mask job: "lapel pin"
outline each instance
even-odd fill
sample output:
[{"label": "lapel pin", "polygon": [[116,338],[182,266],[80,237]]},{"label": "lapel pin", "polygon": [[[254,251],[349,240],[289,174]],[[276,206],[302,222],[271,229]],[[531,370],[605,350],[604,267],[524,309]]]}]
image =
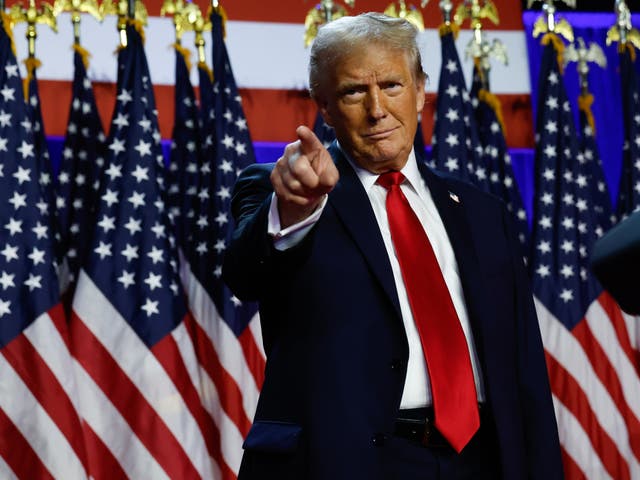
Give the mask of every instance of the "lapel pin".
[{"label": "lapel pin", "polygon": [[457,203],[460,203],[460,201],[459,197],[455,194],[451,192],[449,192],[449,195],[452,200]]}]

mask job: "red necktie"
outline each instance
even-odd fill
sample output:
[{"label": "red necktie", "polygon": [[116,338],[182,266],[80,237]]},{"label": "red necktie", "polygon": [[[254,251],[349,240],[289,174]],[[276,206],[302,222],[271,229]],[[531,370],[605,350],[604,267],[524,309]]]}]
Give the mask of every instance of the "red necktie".
[{"label": "red necktie", "polygon": [[400,265],[412,312],[421,340],[431,384],[436,427],[459,453],[478,429],[480,424],[476,391],[468,348],[462,328],[430,242],[421,224],[399,186],[405,179],[401,172],[387,172],[379,177],[377,182],[387,189],[386,207],[393,244]]}]

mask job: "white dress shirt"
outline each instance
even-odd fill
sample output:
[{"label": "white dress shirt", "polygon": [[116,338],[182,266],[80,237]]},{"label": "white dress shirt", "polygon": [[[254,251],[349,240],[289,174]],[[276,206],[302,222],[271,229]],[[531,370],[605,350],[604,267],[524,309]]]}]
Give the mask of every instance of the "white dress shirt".
[{"label": "white dress shirt", "polygon": [[[456,259],[445,228],[429,191],[418,169],[414,152],[412,151],[406,165],[401,171],[406,179],[401,188],[429,238],[466,338],[471,360],[478,401],[484,401],[484,389],[480,373],[479,363],[470,325]],[[361,168],[348,159],[358,176],[368,196],[382,235],[392,269],[403,321],[409,346],[409,357],[405,382],[400,408],[416,408],[432,405],[432,399],[426,364],[418,331],[411,310],[399,263],[394,250],[385,206],[387,190],[376,183],[379,175]],[[275,193],[272,198],[269,220],[268,232],[274,239],[275,249],[286,250],[301,241],[319,218],[326,203],[326,197],[313,214],[302,222],[281,230]]]}]

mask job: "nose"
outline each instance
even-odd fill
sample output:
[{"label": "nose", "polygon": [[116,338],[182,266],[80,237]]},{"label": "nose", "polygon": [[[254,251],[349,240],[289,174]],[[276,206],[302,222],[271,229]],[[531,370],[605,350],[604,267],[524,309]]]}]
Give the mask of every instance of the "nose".
[{"label": "nose", "polygon": [[369,93],[367,100],[367,112],[371,120],[378,120],[384,117],[386,114],[380,89],[378,88],[373,88]]}]

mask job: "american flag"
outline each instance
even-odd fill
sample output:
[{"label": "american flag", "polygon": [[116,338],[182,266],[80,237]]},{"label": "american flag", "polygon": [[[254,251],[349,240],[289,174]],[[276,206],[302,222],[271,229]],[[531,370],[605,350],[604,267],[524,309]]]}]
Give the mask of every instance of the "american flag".
[{"label": "american flag", "polygon": [[597,223],[588,170],[582,162],[571,111],[560,72],[552,34],[547,34],[542,41],[545,45],[540,72],[535,168],[536,195],[535,199],[531,262],[532,281],[536,305],[546,356],[567,479],[619,479],[640,478],[640,383],[629,336],[630,318],[624,315],[611,297],[603,290],[589,270],[589,255],[596,236]]},{"label": "american flag", "polygon": [[619,221],[640,208],[640,86],[634,63],[635,57],[633,44],[627,43],[620,55],[620,69],[623,117],[625,130],[623,152],[623,161],[619,187],[616,211]]},{"label": "american flag", "polygon": [[214,442],[216,449],[213,454],[218,470],[216,478],[231,479],[236,478],[242,457],[242,443],[250,428],[264,374],[265,360],[256,305],[240,302],[222,281],[221,274],[223,255],[233,229],[232,218],[229,212],[232,187],[240,170],[254,162],[253,148],[223,37],[223,20],[218,9],[211,11],[213,69],[214,79],[213,84],[207,81],[208,77],[201,69],[200,83],[203,130],[202,158],[200,163],[196,210],[188,229],[190,236],[184,249],[186,261],[181,264],[181,276],[195,320],[194,327],[206,396],[204,400],[205,407],[215,423]]},{"label": "american flag", "polygon": [[175,117],[170,154],[168,198],[169,210],[174,224],[179,245],[184,245],[184,235],[187,230],[186,226],[190,220],[186,217],[194,217],[194,203],[197,191],[197,181],[199,172],[200,144],[199,112],[193,87],[190,81],[188,64],[184,49],[176,44],[175,85]]},{"label": "american flag", "polygon": [[0,478],[85,478],[86,458],[80,423],[76,408],[78,400],[74,380],[66,320],[60,300],[54,253],[51,205],[40,182],[43,174],[41,158],[37,155],[30,111],[23,98],[19,69],[11,43],[4,29],[0,28],[0,162],[0,246],[0,415]]},{"label": "american flag", "polygon": [[316,117],[313,128],[315,134],[325,147],[329,147],[336,137],[333,128],[326,124],[320,112],[318,110]]},{"label": "american flag", "polygon": [[596,233],[598,237],[605,233],[615,222],[615,217],[612,210],[611,199],[600,157],[595,135],[596,126],[591,109],[594,99],[593,95],[585,92],[580,95],[578,102],[580,112],[580,146],[579,159],[584,166],[589,178],[589,183],[592,190],[593,207],[596,213]]},{"label": "american flag", "polygon": [[212,426],[201,402],[202,384],[190,328],[191,320],[179,284],[177,251],[164,199],[164,169],[152,87],[142,41],[133,21],[126,28],[128,45],[119,51],[117,99],[107,143],[108,151],[101,177],[91,244],[78,278],[70,327],[84,436],[89,454],[89,473],[96,478],[214,478]]},{"label": "american flag", "polygon": [[465,81],[456,47],[454,34],[449,26],[443,25],[440,30],[442,61],[439,80],[437,100],[432,142],[432,163],[433,167],[474,183],[485,191],[489,191],[489,184],[488,173],[484,160],[473,108],[469,94],[465,85]]},{"label": "american flag", "polygon": [[91,229],[86,227],[92,223],[93,213],[96,201],[100,169],[104,164],[105,144],[106,140],[97,108],[92,85],[87,75],[88,52],[76,44],[74,48],[74,77],[72,85],[72,96],[61,162],[56,187],[56,206],[57,228],[60,235],[60,252],[63,258],[60,279],[62,290],[71,303],[76,279],[90,239]]},{"label": "american flag", "polygon": [[483,79],[484,73],[481,73],[476,62],[474,63],[472,87],[470,92],[471,102],[474,107],[480,141],[482,146],[487,172],[489,191],[503,200],[512,214],[522,248],[523,256],[527,262],[530,248],[530,234],[528,220],[521,193],[515,178],[503,130],[504,126],[501,120],[501,107],[499,99],[489,91],[489,79]]}]

